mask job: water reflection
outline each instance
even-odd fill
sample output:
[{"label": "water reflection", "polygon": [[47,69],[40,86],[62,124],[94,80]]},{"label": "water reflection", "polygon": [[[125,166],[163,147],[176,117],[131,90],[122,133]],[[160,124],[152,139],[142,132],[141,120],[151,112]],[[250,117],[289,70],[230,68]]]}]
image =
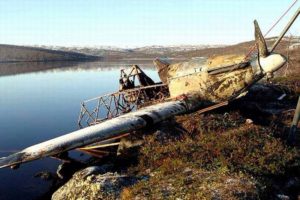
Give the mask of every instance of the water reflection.
[{"label": "water reflection", "polygon": [[[131,63],[93,63],[82,63],[72,67],[62,67],[45,71],[22,74],[18,70],[18,75],[2,76],[0,79],[0,157],[9,155],[11,151],[19,150],[28,146],[63,134],[77,129],[77,119],[79,112],[79,103],[83,100],[87,99],[117,90],[118,88],[119,68],[130,65]],[[32,199],[38,197],[47,191],[49,183],[33,177],[38,171],[55,171],[58,164],[58,162],[49,158],[22,165],[20,169],[13,171],[9,169],[0,169],[0,199]],[[158,78],[156,71],[150,68],[151,64],[140,64],[142,68],[147,68],[146,73],[157,82]],[[49,66],[40,66],[42,70]]]},{"label": "water reflection", "polygon": [[28,62],[4,63],[0,63],[0,76],[3,76],[19,74],[35,72],[47,70],[61,71],[62,70],[88,70],[95,69],[108,71],[106,70],[114,70],[117,68],[125,67],[131,65],[135,64],[144,66],[142,67],[145,68],[153,68],[152,61],[148,60],[126,60],[128,61],[116,62]]}]

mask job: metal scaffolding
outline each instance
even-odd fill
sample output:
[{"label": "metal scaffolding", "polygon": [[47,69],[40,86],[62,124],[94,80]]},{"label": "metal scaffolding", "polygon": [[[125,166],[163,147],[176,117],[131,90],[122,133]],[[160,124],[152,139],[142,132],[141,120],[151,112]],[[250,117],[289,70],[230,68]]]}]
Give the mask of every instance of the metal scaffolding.
[{"label": "metal scaffolding", "polygon": [[78,120],[78,124],[80,128],[93,125],[118,116],[138,109],[144,106],[162,101],[169,97],[169,92],[168,88],[166,84],[159,83],[155,83],[151,78],[147,76],[139,66],[133,65],[132,67],[126,70],[122,68],[120,72],[119,85],[119,91],[101,96],[81,102],[81,108]]}]

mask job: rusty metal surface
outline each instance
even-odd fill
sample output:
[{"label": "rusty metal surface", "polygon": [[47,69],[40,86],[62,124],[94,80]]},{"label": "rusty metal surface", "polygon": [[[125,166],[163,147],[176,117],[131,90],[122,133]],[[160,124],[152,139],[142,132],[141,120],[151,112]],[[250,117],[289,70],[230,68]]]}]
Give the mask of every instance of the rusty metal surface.
[{"label": "rusty metal surface", "polygon": [[206,72],[198,72],[188,75],[171,79],[169,83],[169,87],[171,98],[179,95],[186,94],[193,94],[199,97],[203,101],[209,101],[215,103],[217,103],[228,100],[229,98],[237,93],[242,89],[250,84],[254,78],[254,74],[251,67],[246,67],[248,68],[233,71],[228,73],[223,73],[215,75],[211,75]]},{"label": "rusty metal surface", "polygon": [[259,26],[257,21],[255,19],[254,23],[255,29],[255,38],[256,44],[258,48],[259,56],[264,57],[268,56],[269,54],[265,40]]},{"label": "rusty metal surface", "polygon": [[144,106],[151,104],[160,102],[164,100],[169,97],[168,87],[166,84],[156,83],[148,76],[147,76],[139,66],[133,65],[129,70],[121,69],[119,81],[120,85],[119,90],[120,91],[104,95],[82,102],[79,116],[78,120],[78,124],[80,128],[97,124],[107,120],[138,109]]},{"label": "rusty metal surface", "polygon": [[81,103],[81,108],[78,120],[79,127],[91,126],[107,120],[138,109],[150,103],[160,102],[164,100],[169,97],[169,93],[167,85],[163,84],[154,85],[126,90],[104,95],[91,99],[85,101]]},{"label": "rusty metal surface", "polygon": [[158,58],[154,60],[153,63],[157,70],[160,78],[163,83],[166,84],[168,83],[168,66],[171,64],[166,61],[161,59],[158,59]]},{"label": "rusty metal surface", "polygon": [[[120,73],[120,77],[119,80],[120,86],[119,90],[121,91],[129,89],[132,89],[138,86],[146,87],[145,86],[155,85],[155,83],[150,77],[146,75],[142,69],[137,65],[133,65],[130,69],[124,70],[126,69],[121,69]],[[139,83],[136,82],[138,81]]]}]

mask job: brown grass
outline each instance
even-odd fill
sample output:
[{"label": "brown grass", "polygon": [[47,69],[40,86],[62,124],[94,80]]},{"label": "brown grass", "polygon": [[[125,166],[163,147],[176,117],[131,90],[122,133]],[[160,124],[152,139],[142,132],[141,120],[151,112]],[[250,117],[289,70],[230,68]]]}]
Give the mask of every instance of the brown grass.
[{"label": "brown grass", "polygon": [[[156,135],[147,135],[145,144],[140,150],[137,165],[130,167],[129,172],[143,178],[136,184],[125,189],[122,194],[122,199],[242,199],[273,199],[280,192],[295,197],[299,194],[299,188],[293,191],[285,190],[285,183],[289,181],[291,177],[300,177],[299,169],[300,163],[300,157],[298,149],[286,145],[285,137],[280,137],[284,134],[278,134],[278,131],[283,130],[285,126],[290,124],[291,118],[287,113],[288,118],[282,115],[274,116],[270,119],[275,121],[267,125],[253,124],[247,124],[245,119],[239,110],[229,110],[204,114],[195,113],[175,118],[176,122],[186,131],[180,136],[172,137],[172,128],[167,139],[162,139]],[[283,83],[292,85],[297,84],[298,79],[290,79],[282,78],[276,80],[276,84]],[[288,96],[285,103],[291,103]]]}]

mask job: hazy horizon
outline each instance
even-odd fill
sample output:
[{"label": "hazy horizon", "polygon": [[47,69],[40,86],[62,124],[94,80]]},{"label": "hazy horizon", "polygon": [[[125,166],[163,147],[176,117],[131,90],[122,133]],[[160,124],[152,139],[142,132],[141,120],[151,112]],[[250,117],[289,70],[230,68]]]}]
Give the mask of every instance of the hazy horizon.
[{"label": "hazy horizon", "polygon": [[[257,19],[264,34],[295,0],[284,1],[280,0],[266,1],[254,0],[250,1],[246,0],[237,1],[233,0],[202,0],[192,0],[188,1],[172,0],[159,1],[155,0],[150,1],[144,0],[114,0],[110,1],[82,0],[73,1],[69,0],[58,0],[46,1],[30,0],[24,1],[18,0],[0,1],[0,44],[31,46],[37,45],[42,46],[82,47],[109,46],[120,48],[129,48],[149,46],[207,45],[229,45],[254,40],[253,20]],[[293,8],[267,37],[277,36],[299,6],[299,1]],[[299,35],[300,20],[297,20],[290,30],[287,35]]]},{"label": "hazy horizon", "polygon": [[[126,46],[106,45],[100,45],[102,44],[96,45],[58,45],[46,44],[48,45],[42,44],[10,44],[0,43],[0,45],[11,45],[29,47],[44,47],[42,46],[49,47],[57,47],[76,48],[106,48],[104,47],[111,48],[130,49],[148,47],[168,47],[191,46],[228,46],[242,43],[247,42],[254,41],[254,37],[252,40],[241,41],[236,43],[228,44],[183,44],[159,44],[155,44],[130,46]],[[296,38],[300,38],[300,35],[292,35],[292,37]],[[276,37],[278,36],[273,36],[271,37],[266,37],[266,39]],[[289,34],[288,36],[284,36],[286,37],[290,37]]]}]

